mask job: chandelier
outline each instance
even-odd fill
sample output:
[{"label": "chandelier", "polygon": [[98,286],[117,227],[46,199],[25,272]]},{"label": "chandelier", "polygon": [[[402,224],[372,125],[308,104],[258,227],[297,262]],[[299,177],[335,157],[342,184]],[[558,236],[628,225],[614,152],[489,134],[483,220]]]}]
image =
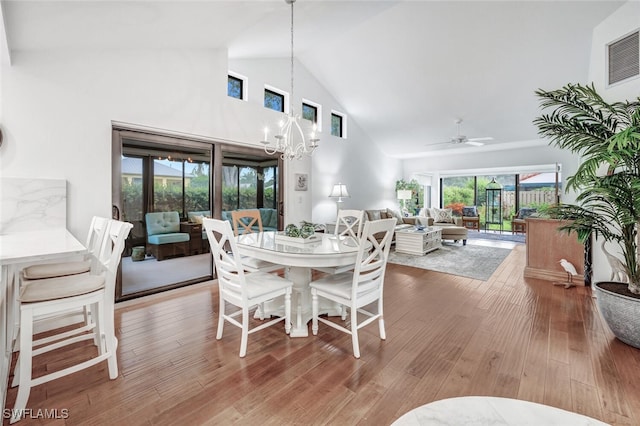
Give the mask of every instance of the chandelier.
[{"label": "chandelier", "polygon": [[314,123],[308,142],[306,140],[299,122],[301,116],[295,115],[293,106],[294,90],[294,4],[296,0],[285,0],[286,3],[291,5],[291,46],[290,65],[291,69],[290,82],[290,102],[289,113],[285,115],[278,125],[278,132],[274,137],[274,142],[268,141],[269,128],[264,128],[264,138],[261,142],[264,146],[265,152],[270,155],[280,152],[282,159],[299,159],[306,155],[311,155],[318,146],[319,139],[316,134],[316,124]]}]

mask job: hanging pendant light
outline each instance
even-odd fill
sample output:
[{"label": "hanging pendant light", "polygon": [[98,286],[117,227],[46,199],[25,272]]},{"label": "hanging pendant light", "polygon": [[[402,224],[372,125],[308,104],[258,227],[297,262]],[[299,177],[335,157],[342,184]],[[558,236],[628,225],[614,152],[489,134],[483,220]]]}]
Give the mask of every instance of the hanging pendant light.
[{"label": "hanging pendant light", "polygon": [[274,137],[274,142],[268,141],[269,131],[268,127],[264,129],[264,138],[261,142],[264,146],[265,152],[270,155],[280,152],[282,159],[299,159],[306,155],[311,155],[318,146],[319,139],[316,134],[316,123],[313,124],[313,129],[307,142],[299,122],[301,116],[295,115],[293,106],[294,92],[294,4],[296,0],[285,0],[286,3],[291,5],[291,44],[290,65],[291,69],[290,80],[291,85],[289,98],[290,102],[289,113],[284,115],[278,126],[278,132]]}]

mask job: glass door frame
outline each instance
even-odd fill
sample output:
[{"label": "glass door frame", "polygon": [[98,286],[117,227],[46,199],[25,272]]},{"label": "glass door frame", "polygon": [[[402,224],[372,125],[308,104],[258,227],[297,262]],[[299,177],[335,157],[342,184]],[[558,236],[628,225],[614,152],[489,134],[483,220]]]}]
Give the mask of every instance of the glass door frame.
[{"label": "glass door frame", "polygon": [[[159,146],[167,146],[167,151],[183,149],[195,149],[206,150],[210,151],[209,162],[210,166],[209,187],[210,198],[209,202],[210,206],[213,201],[213,181],[214,177],[212,172],[214,161],[214,146],[210,140],[197,140],[196,138],[158,134],[158,132],[151,133],[125,127],[116,126],[114,122],[112,129],[112,215],[113,219],[119,219],[122,211],[121,201],[122,181],[122,171],[121,160],[123,153],[123,144],[126,139]],[[120,265],[117,276],[115,298],[116,302],[131,299],[160,291],[205,281],[213,279],[213,262],[210,262],[209,275],[195,280],[190,280],[156,288],[152,290],[128,294],[123,294],[122,277],[122,271]],[[150,167],[145,167],[145,172],[147,179],[152,178]],[[148,188],[144,184],[143,192],[148,201],[150,196]]]},{"label": "glass door frame", "polygon": [[220,219],[222,217],[223,195],[222,189],[223,181],[224,153],[231,153],[251,155],[256,156],[277,158],[277,165],[278,171],[277,176],[278,184],[277,201],[278,223],[278,230],[284,229],[284,174],[283,172],[284,162],[278,153],[271,156],[265,153],[263,149],[223,143],[214,144],[214,164],[212,173],[214,186],[213,197],[213,209],[212,211],[213,217]]},{"label": "glass door frame", "polygon": [[[113,219],[119,219],[122,208],[120,202],[122,186],[122,167],[121,160],[123,152],[123,140],[128,139],[177,148],[183,147],[187,148],[206,149],[210,151],[210,210],[214,218],[221,219],[222,215],[222,182],[223,156],[224,152],[245,154],[266,157],[277,158],[278,176],[278,183],[279,190],[277,194],[278,229],[283,229],[284,215],[284,162],[278,153],[271,156],[265,153],[263,149],[227,143],[209,138],[181,134],[120,123],[112,122],[112,150],[111,154],[112,174],[112,215]],[[138,293],[122,296],[122,272],[120,267],[118,271],[116,286],[116,301],[122,301],[146,295],[152,293]],[[167,287],[162,287],[161,290],[180,287],[214,278],[214,271],[213,262],[211,262],[211,274],[205,279],[194,282],[183,282]],[[145,191],[145,196],[149,197],[148,191]]]}]

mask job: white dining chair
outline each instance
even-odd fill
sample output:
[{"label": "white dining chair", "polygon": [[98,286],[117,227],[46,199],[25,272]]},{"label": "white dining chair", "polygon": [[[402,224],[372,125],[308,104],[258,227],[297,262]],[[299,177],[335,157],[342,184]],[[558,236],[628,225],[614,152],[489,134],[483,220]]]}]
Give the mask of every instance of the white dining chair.
[{"label": "white dining chair", "polygon": [[[385,274],[389,251],[396,221],[394,218],[365,222],[363,231],[359,240],[359,249],[354,270],[333,275],[328,275],[310,283],[312,299],[312,333],[317,336],[318,330],[318,321],[351,335],[354,356],[360,359],[360,354],[358,338],[358,330],[378,319],[380,338],[386,340],[383,312],[383,291]],[[348,328],[326,318],[319,317],[319,301],[321,297],[345,306],[349,308],[350,320],[350,327]],[[367,305],[372,304],[377,301],[377,312],[373,312],[370,308],[364,309]],[[367,317],[362,322],[358,323],[358,313]]]},{"label": "white dining chair", "polygon": [[[334,236],[339,239],[345,239],[349,238],[356,244],[360,237],[362,231],[364,219],[365,210],[339,210],[337,215],[336,224],[334,232]],[[346,265],[348,266],[336,267],[323,267],[313,268],[315,269],[328,274],[336,274],[353,270],[353,265]]]},{"label": "white dining chair", "polygon": [[[216,274],[219,290],[219,315],[216,339],[220,340],[223,335],[224,320],[242,329],[239,357],[245,357],[247,349],[248,335],[284,320],[285,333],[289,334],[291,327],[290,319],[291,313],[291,300],[292,282],[279,276],[260,271],[252,272],[247,272],[239,257],[234,234],[228,221],[204,218],[203,223],[208,239],[216,268]],[[253,307],[281,296],[284,296],[284,315],[249,329],[249,310]],[[236,306],[241,309],[229,314],[226,313],[226,303]],[[241,315],[241,322],[235,319]]]},{"label": "white dining chair", "polygon": [[[17,284],[14,294],[20,294],[20,287],[34,280],[46,279],[70,275],[85,274],[99,267],[100,263],[98,259],[100,251],[107,235],[107,229],[110,219],[98,216],[94,216],[91,222],[85,245],[87,252],[81,260],[74,259],[60,262],[48,263],[40,263],[31,265],[24,268],[20,271],[14,283]],[[91,320],[89,307],[84,307],[82,313],[84,317],[85,324],[89,324]],[[66,312],[59,315],[62,318],[67,317],[72,318],[78,313],[72,312]],[[19,350],[19,341],[17,338],[15,342],[14,350]],[[18,312],[18,300],[16,299],[15,311]],[[52,318],[49,315],[46,320],[50,322]]]},{"label": "white dining chair", "polygon": [[[259,210],[251,209],[246,209],[244,210],[237,210],[231,211],[231,214],[233,226],[233,232],[235,236],[242,235],[249,233],[253,233],[253,226],[258,227],[258,232],[263,232],[263,227]],[[259,271],[264,272],[272,272],[284,269],[284,266],[249,257],[242,257],[242,263],[246,270],[250,272],[255,272]]]},{"label": "white dining chair", "polygon": [[[46,279],[26,280],[20,291],[19,299],[20,321],[19,326],[20,352],[15,368],[12,386],[18,386],[16,401],[12,413],[11,424],[22,418],[32,387],[45,383],[76,372],[106,360],[110,379],[115,379],[118,375],[114,314],[114,302],[116,277],[126,239],[133,225],[125,222],[110,220],[107,226],[105,238],[98,256],[100,267],[88,273],[64,276]],[[32,358],[40,354],[72,344],[90,339],[97,343],[96,354],[90,359],[54,372],[36,378],[32,377]],[[44,315],[52,315],[89,306],[92,315],[90,324],[83,324],[75,329],[64,331],[40,340],[33,340],[33,323],[35,318]]]}]

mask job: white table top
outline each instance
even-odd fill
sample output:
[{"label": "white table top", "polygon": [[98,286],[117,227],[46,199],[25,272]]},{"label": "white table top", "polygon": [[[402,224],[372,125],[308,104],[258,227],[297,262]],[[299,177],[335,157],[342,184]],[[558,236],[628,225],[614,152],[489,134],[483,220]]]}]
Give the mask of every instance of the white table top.
[{"label": "white table top", "polygon": [[487,426],[491,425],[512,426],[526,426],[552,425],[563,426],[567,425],[576,426],[598,426],[607,424],[589,417],[546,405],[520,400],[506,398],[475,396],[468,396],[439,400],[416,408],[408,412],[396,420],[391,426],[406,426],[429,425],[437,426],[456,425],[470,425]]},{"label": "white table top", "polygon": [[82,254],[86,253],[86,248],[67,230],[63,228],[54,228],[56,229],[31,231],[0,235],[0,263],[3,264],[30,262],[60,257],[64,257]]},{"label": "white table top", "polygon": [[332,234],[316,233],[317,241],[310,243],[294,243],[276,240],[276,232],[266,232],[245,234],[237,237],[238,248],[241,255],[254,257],[263,260],[283,265],[307,267],[328,267],[353,265],[357,256],[358,248],[358,243],[350,237],[338,237]]}]

